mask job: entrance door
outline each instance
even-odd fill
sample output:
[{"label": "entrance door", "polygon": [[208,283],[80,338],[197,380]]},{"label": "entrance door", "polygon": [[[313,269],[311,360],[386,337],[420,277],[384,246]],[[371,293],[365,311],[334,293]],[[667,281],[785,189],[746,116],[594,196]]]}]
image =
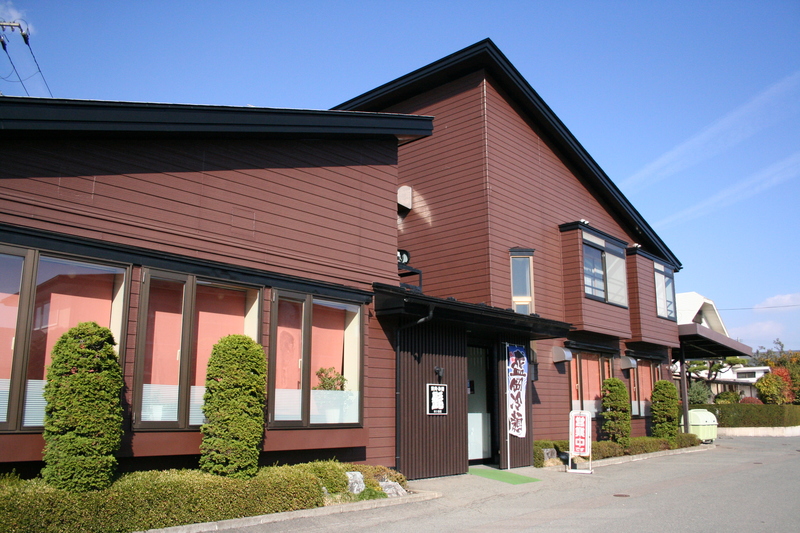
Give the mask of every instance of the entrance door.
[{"label": "entrance door", "polygon": [[468,452],[469,460],[478,462],[482,460],[491,459],[491,437],[490,380],[488,374],[488,360],[489,350],[481,347],[468,347],[467,351],[468,361]]}]

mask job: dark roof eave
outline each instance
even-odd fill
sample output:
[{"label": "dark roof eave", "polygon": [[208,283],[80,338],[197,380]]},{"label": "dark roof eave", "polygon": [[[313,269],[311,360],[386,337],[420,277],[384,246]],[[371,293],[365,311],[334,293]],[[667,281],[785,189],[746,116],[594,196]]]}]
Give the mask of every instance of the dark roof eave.
[{"label": "dark roof eave", "polygon": [[723,359],[729,357],[743,357],[752,355],[752,348],[744,344],[696,323],[678,325],[679,340],[686,359]]},{"label": "dark roof eave", "polygon": [[395,286],[378,283],[374,283],[373,288],[375,295],[375,309],[378,316],[396,315],[409,316],[416,318],[423,318],[434,308],[433,319],[459,323],[472,326],[510,331],[527,334],[532,339],[564,338],[571,329],[571,324],[531,315],[522,315],[512,311],[479,304],[473,304],[450,299],[443,299],[414,292]]},{"label": "dark roof eave", "polygon": [[223,134],[256,135],[395,137],[400,144],[431,135],[433,128],[432,117],[413,115],[348,111],[307,110],[201,105],[122,102],[14,97],[2,96],[0,100],[0,133],[61,132],[142,134]]},{"label": "dark roof eave", "polygon": [[358,109],[369,111],[384,109],[440,84],[449,82],[481,69],[485,69],[538,125],[578,170],[592,180],[599,195],[626,219],[640,243],[650,249],[676,270],[682,269],[682,264],[656,233],[549,107],[499,49],[490,39],[486,39],[350,100],[333,108],[337,110],[351,110]]}]

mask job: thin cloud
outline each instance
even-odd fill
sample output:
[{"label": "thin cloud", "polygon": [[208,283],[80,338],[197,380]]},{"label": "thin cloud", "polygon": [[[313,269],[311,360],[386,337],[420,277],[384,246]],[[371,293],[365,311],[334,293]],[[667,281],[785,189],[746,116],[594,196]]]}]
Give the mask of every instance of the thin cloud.
[{"label": "thin cloud", "polygon": [[748,178],[734,185],[699,203],[685,209],[657,222],[653,225],[659,229],[698,218],[718,209],[729,206],[747,199],[773,187],[800,176],[800,151],[760,171]]},{"label": "thin cloud", "polygon": [[755,310],[760,312],[773,311],[792,311],[800,307],[800,293],[793,293],[791,294],[786,294],[773,296],[766,299],[754,307]]},{"label": "thin cloud", "polygon": [[730,149],[760,131],[786,118],[798,110],[800,99],[800,70],[774,84],[742,106],[731,112],[655,160],[633,175],[621,182],[621,187],[631,192],[664,180],[668,177],[700,163]]},{"label": "thin cloud", "polygon": [[739,327],[729,328],[730,337],[741,341],[752,348],[756,348],[760,346],[771,346],[773,340],[780,337],[785,332],[785,325],[779,322],[773,321],[764,321],[752,323]]}]

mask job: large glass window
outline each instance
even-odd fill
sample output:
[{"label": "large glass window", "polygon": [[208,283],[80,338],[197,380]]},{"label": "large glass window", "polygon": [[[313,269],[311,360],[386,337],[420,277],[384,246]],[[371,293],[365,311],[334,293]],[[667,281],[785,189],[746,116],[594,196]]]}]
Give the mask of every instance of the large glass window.
[{"label": "large glass window", "polygon": [[677,320],[676,309],[676,303],[674,281],[674,271],[670,268],[655,262],[654,265],[655,282],[657,306],[657,313],[659,317]]},{"label": "large glass window", "polygon": [[625,307],[628,305],[627,286],[627,276],[625,262],[625,249],[609,240],[584,231],[583,236],[584,280],[585,294],[593,298]]},{"label": "large glass window", "polygon": [[79,323],[91,321],[110,329],[118,343],[121,339],[124,310],[124,290],[127,268],[47,255],[34,250],[17,250],[4,247],[0,252],[0,424],[7,429],[18,429],[22,427],[41,427],[44,422],[45,403],[43,394],[47,369],[51,361],[51,352],[55,344],[65,332]]},{"label": "large glass window", "polygon": [[201,425],[204,421],[202,409],[208,360],[213,347],[222,337],[232,334],[243,334],[258,339],[259,293],[257,289],[225,285],[187,275],[149,271],[145,281],[143,314],[146,318],[139,358],[139,394],[137,424],[142,427],[184,427]]},{"label": "large glass window", "polygon": [[611,377],[611,362],[609,357],[603,357],[597,354],[585,353],[579,353],[571,360],[572,410],[585,410],[591,412],[594,417],[602,411],[602,380]]},{"label": "large glass window", "polygon": [[528,315],[534,312],[533,300],[532,277],[532,251],[523,251],[511,250],[511,275],[512,297],[513,308],[515,312]]},{"label": "large glass window", "polygon": [[309,295],[290,293],[279,293],[273,308],[273,343],[271,371],[271,421],[277,425],[302,426],[321,424],[356,424],[360,422],[361,360],[362,341],[360,305],[313,298]]}]

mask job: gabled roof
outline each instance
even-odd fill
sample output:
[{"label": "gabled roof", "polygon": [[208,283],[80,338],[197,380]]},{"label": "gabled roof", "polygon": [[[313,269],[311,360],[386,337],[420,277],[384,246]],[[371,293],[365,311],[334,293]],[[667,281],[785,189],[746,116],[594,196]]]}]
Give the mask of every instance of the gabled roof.
[{"label": "gabled roof", "polygon": [[644,248],[678,270],[683,266],[678,259],[555,114],[491,40],[486,39],[339,105],[333,109],[340,110],[380,111],[440,85],[453,81],[473,72],[483,69],[495,80],[528,117],[540,127],[547,138],[564,156],[598,197],[605,201],[626,225],[631,233]]},{"label": "gabled roof", "polygon": [[704,359],[751,356],[752,351],[751,347],[730,338],[719,313],[713,301],[695,292],[676,293],[677,317],[681,347],[687,359]]},{"label": "gabled roof", "polygon": [[714,302],[696,292],[676,293],[677,320],[679,325],[695,323],[700,324],[712,330],[725,336],[729,336],[727,330],[717,309]]},{"label": "gabled roof", "polygon": [[204,135],[306,137],[395,137],[400,145],[432,133],[432,117],[381,113],[222,106],[56,99],[0,96],[0,136],[64,132],[112,135]]}]

